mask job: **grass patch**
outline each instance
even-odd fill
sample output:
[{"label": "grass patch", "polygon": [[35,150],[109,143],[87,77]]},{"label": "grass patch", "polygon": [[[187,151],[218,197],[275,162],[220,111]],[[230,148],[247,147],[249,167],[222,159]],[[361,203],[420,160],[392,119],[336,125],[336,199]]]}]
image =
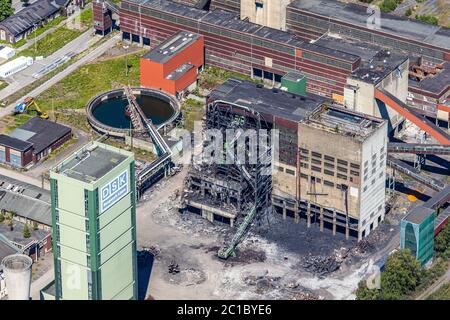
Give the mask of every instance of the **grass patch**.
[{"label": "grass patch", "polygon": [[7,87],[8,85],[8,83],[4,81],[0,81],[0,90],[1,90]]},{"label": "grass patch", "polygon": [[428,297],[427,300],[450,300],[450,282],[448,282],[442,286],[435,292]]},{"label": "grass patch", "polygon": [[[44,37],[36,42],[36,46],[34,43],[28,48],[22,51],[21,55],[34,57],[39,56],[43,56],[45,57],[53,53],[75,39],[92,26],[92,22],[93,12],[92,8],[89,8],[80,13],[80,18],[81,27],[78,29],[69,28],[65,25],[58,28],[53,32],[48,34]],[[32,34],[33,37],[41,34],[47,30],[59,24],[67,18],[61,16],[56,18],[44,26],[36,31],[36,35]]]},{"label": "grass patch", "polygon": [[70,140],[67,141],[62,145],[50,153],[45,160],[46,161],[48,161],[54,159],[55,157],[63,152],[78,141],[78,137],[73,136]]},{"label": "grass patch", "polygon": [[201,121],[205,113],[205,111],[204,104],[196,100],[192,99],[188,99],[182,104],[181,109],[184,120],[184,127],[191,132],[195,131],[194,130],[194,122],[197,121]]},{"label": "grass patch", "polygon": [[134,86],[138,86],[140,82],[140,73],[139,66],[140,54],[128,55],[128,76],[125,75],[125,57],[103,61],[85,65],[56,84],[44,92],[36,98],[37,102],[41,109],[48,111],[52,110],[52,100],[54,105],[54,109],[77,109],[84,108],[86,104],[92,97],[101,92],[116,88],[120,88],[128,84]]},{"label": "grass patch", "polygon": [[143,161],[150,162],[154,161],[157,158],[155,154],[149,151],[141,149],[134,147],[132,151],[130,146],[128,145],[122,140],[112,138],[108,138],[103,141],[102,142],[115,147],[118,148],[133,152],[135,156],[135,159]]},{"label": "grass patch", "polygon": [[11,46],[13,48],[19,48],[25,44],[26,44],[27,40],[25,38],[13,43],[8,42],[10,41],[0,40],[0,45],[4,44],[5,45]]},{"label": "grass patch", "polygon": [[34,43],[31,47],[21,51],[21,55],[26,56],[30,56],[34,57],[39,56],[48,56],[64,46],[82,34],[84,32],[81,30],[73,30],[69,29],[65,26],[61,26],[51,33],[46,35],[45,37],[37,41],[35,46]]},{"label": "grass patch", "polygon": [[255,82],[259,83],[263,82],[261,80],[253,79],[249,76],[240,74],[235,72],[226,70],[211,66],[206,66],[204,70],[200,74],[198,78],[199,81],[198,84],[200,88],[210,90],[215,87],[215,86],[224,82],[229,78],[236,78]]},{"label": "grass patch", "polygon": [[22,125],[27,121],[32,118],[36,116],[36,114],[29,113],[21,113],[23,114],[12,115],[8,115],[0,119],[0,122],[4,125],[3,128],[2,133],[4,134],[8,134],[18,127]]}]

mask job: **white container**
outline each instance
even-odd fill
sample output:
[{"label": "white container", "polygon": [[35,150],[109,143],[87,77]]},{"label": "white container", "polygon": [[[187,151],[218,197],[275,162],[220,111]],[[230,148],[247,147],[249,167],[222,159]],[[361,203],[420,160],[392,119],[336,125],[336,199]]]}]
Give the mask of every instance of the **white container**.
[{"label": "white container", "polygon": [[15,51],[13,48],[6,46],[0,46],[0,58],[3,59],[8,60],[14,56],[16,52]]},{"label": "white container", "polygon": [[6,63],[0,66],[0,77],[2,78],[6,78],[16,73],[25,69],[33,64],[33,58],[31,57],[25,57],[21,56],[21,57]]},{"label": "white container", "polygon": [[14,254],[4,258],[1,263],[3,268],[8,296],[8,300],[29,300],[30,296],[31,274],[32,260],[29,256],[21,254]]}]

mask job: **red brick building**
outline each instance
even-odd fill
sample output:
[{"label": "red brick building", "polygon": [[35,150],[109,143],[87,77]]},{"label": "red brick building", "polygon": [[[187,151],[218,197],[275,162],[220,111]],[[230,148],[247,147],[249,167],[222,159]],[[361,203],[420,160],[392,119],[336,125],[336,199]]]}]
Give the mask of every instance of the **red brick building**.
[{"label": "red brick building", "polygon": [[203,36],[185,31],[180,31],[153,49],[147,54],[142,57],[140,65],[141,85],[145,87],[162,90],[176,96],[183,93],[187,89],[194,89],[196,85],[198,71],[204,64],[204,40]]}]

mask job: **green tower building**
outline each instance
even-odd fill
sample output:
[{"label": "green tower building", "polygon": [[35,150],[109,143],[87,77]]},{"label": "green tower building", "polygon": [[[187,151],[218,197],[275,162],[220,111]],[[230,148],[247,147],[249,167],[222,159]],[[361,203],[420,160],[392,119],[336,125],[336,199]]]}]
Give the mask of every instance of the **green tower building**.
[{"label": "green tower building", "polygon": [[411,210],[411,211],[401,222],[401,227],[400,240],[402,249],[410,249],[412,253],[418,261],[420,261],[422,265],[426,264],[433,256],[434,252],[434,225],[435,215],[434,210],[421,206],[417,206]]},{"label": "green tower building", "polygon": [[50,178],[52,199],[53,239],[55,274],[54,287],[51,291],[55,299],[73,300],[82,300],[137,299],[137,265],[136,260],[135,191],[134,157],[132,153],[97,142],[92,142],[70,156],[50,171]]}]

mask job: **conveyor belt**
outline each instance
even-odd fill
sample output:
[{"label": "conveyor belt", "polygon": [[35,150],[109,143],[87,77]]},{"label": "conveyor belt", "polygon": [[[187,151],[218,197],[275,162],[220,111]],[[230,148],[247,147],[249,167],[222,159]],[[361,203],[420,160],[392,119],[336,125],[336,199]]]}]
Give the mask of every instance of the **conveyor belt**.
[{"label": "conveyor belt", "polygon": [[389,156],[387,158],[387,165],[394,169],[395,169],[407,175],[417,181],[433,189],[433,190],[440,191],[444,189],[446,185],[440,181],[421,175],[419,171],[411,166],[400,160]]},{"label": "conveyor belt", "polygon": [[388,143],[388,153],[402,153],[423,154],[446,155],[450,155],[450,145],[431,144],[409,143]]},{"label": "conveyor belt", "polygon": [[450,145],[450,135],[445,131],[437,126],[426,118],[421,115],[415,110],[404,103],[396,97],[390,93],[383,89],[375,89],[375,98],[383,102],[390,107],[423,130],[433,137],[440,143],[444,145]]}]

